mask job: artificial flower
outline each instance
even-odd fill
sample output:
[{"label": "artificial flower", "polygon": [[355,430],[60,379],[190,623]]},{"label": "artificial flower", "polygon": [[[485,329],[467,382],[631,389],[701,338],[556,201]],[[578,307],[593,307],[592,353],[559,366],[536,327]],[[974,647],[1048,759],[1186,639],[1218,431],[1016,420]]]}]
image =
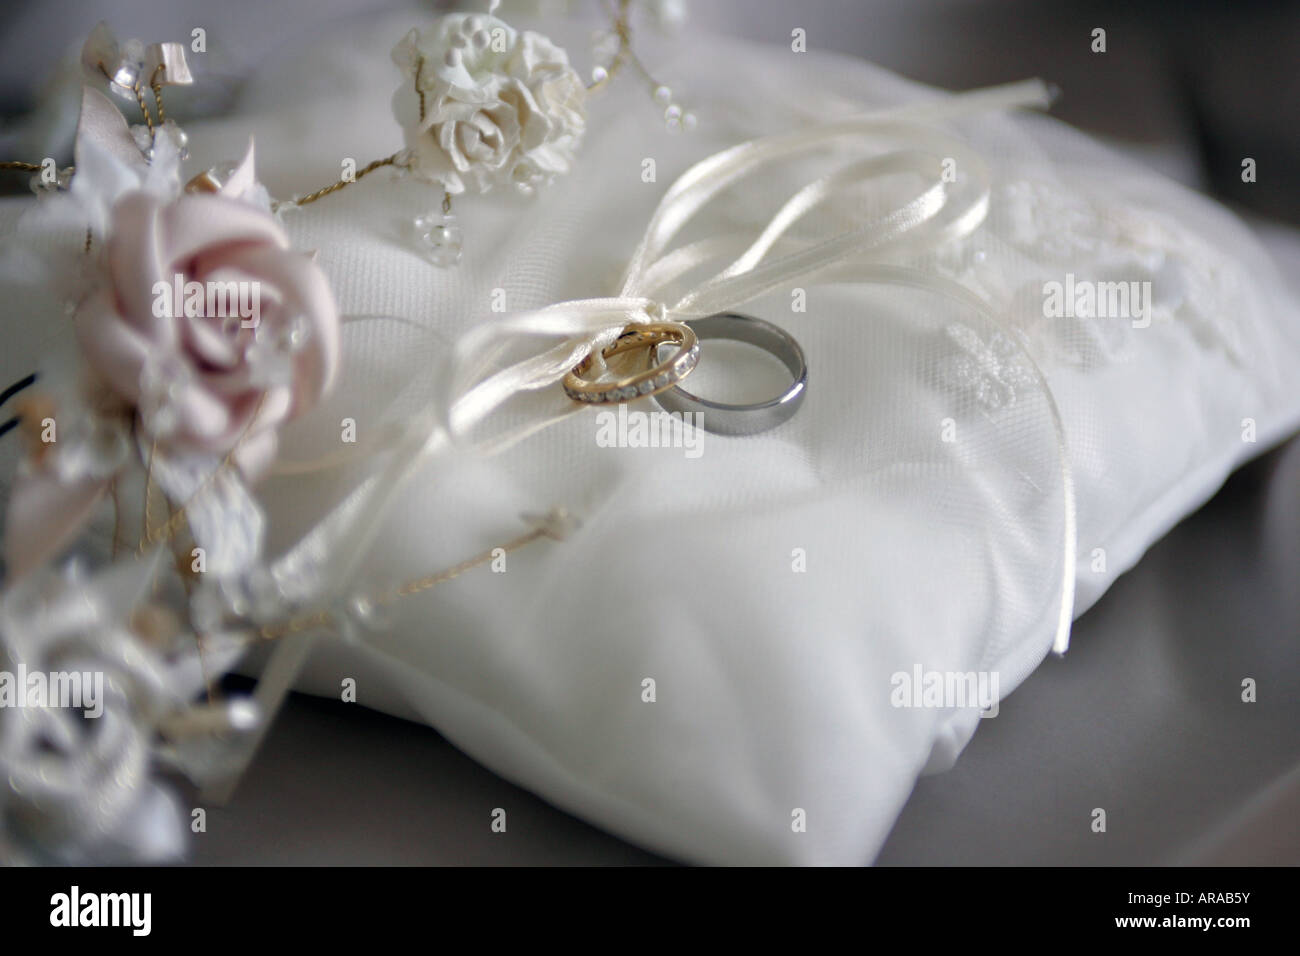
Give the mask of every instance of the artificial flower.
[{"label": "artificial flower", "polygon": [[452,194],[487,191],[496,186],[512,186],[527,194],[569,171],[585,127],[585,86],[569,63],[566,52],[539,33],[516,30],[494,16],[479,14],[453,14],[443,17],[430,32],[410,31],[393,52],[393,58],[407,78],[394,100],[394,110],[405,131],[411,166],[418,176],[440,183]]}]

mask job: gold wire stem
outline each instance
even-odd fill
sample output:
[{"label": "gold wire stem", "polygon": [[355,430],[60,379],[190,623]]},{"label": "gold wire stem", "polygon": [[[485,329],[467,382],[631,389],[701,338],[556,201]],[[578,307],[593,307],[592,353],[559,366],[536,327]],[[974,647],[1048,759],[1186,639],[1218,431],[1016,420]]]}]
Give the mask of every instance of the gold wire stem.
[{"label": "gold wire stem", "polygon": [[151,442],[146,464],[143,511],[140,538],[138,544],[138,552],[143,553],[146,548],[150,535],[152,503],[152,480],[154,461],[156,453],[157,443],[156,439]]},{"label": "gold wire stem", "polygon": [[605,67],[606,75],[599,80],[587,85],[588,92],[598,91],[608,84],[626,64],[630,64],[650,87],[652,91],[663,85],[656,79],[636,53],[632,43],[632,35],[630,17],[630,0],[619,0],[617,12],[606,4],[606,11],[612,22],[612,27],[619,40],[619,46],[613,60]]},{"label": "gold wire stem", "polygon": [[179,538],[172,538],[172,545],[171,549],[174,568],[187,597],[191,596],[193,590],[191,565],[186,563],[186,557],[177,545]]},{"label": "gold wire stem", "polygon": [[[150,142],[152,147],[155,135],[154,122],[146,103],[142,86],[138,81],[130,87],[119,84],[107,70],[101,61],[97,64],[100,71],[108,80],[111,85],[123,89],[127,89],[134,94],[138,105],[150,134]],[[151,82],[157,77],[158,69],[156,67]]]},{"label": "gold wire stem", "polygon": [[370,173],[385,166],[395,165],[399,154],[394,154],[388,157],[374,161],[356,173],[352,180],[341,180],[293,201],[298,206],[306,205],[337,191],[359,180]]},{"label": "gold wire stem", "polygon": [[170,514],[166,522],[159,528],[148,532],[141,542],[137,554],[141,555],[154,544],[169,541],[186,520],[186,510],[224,471],[230,467],[238,450],[258,416],[267,396],[263,394],[240,435],[218,466],[206,476],[199,486],[182,505]]},{"label": "gold wire stem", "polygon": [[43,167],[39,164],[35,164],[18,161],[5,161],[0,163],[0,169],[30,172],[40,172]]},{"label": "gold wire stem", "polygon": [[[171,541],[171,550],[176,573],[188,599],[194,595],[194,572],[192,563],[187,564],[187,556],[178,544],[178,538],[173,537]],[[194,634],[198,662],[208,704],[212,705],[216,699],[215,689],[207,665],[204,640],[206,636],[195,629]],[[170,498],[166,498],[167,504],[172,505]],[[190,540],[193,545],[192,534]],[[182,507],[181,514],[185,513]]]},{"label": "gold wire stem", "polygon": [[617,11],[606,4],[607,15],[611,18],[612,27],[619,40],[619,46],[614,58],[608,65],[603,67],[605,74],[601,79],[588,84],[587,91],[593,92],[601,89],[607,85],[621,69],[631,52],[631,30],[629,14],[630,0],[619,0]]},{"label": "gold wire stem", "polygon": [[142,554],[154,544],[169,541],[186,521],[186,509],[212,482],[221,473],[228,467],[233,455],[232,451],[215,470],[206,477],[199,487],[182,506],[172,512],[162,526],[147,533],[140,545],[137,553]]},{"label": "gold wire stem", "polygon": [[270,625],[262,627],[257,633],[262,640],[275,640],[308,629],[323,627],[333,619],[333,614],[328,611],[319,611],[308,614],[300,615],[280,625]]},{"label": "gold wire stem", "polygon": [[[192,595],[195,573],[191,563],[187,563],[187,559],[192,560],[192,551],[188,555],[184,553],[184,546],[179,535],[172,537],[169,543],[176,571],[187,597]],[[165,501],[169,508],[174,508],[174,504],[170,497],[164,496]],[[195,544],[191,532],[189,539],[192,548]],[[185,524],[188,528],[188,518]]]},{"label": "gold wire stem", "polygon": [[[490,548],[466,560],[434,574],[411,580],[373,597],[374,604],[387,605],[399,599],[423,592],[457,577],[494,559],[498,551],[510,553],[542,537],[553,536],[545,526],[540,526],[504,544]],[[299,615],[281,624],[264,626],[256,633],[264,640],[273,640],[309,629],[327,626],[335,620],[335,614],[327,609]]]},{"label": "gold wire stem", "polygon": [[629,46],[626,52],[627,59],[647,83],[651,86],[652,91],[662,85],[648,70],[632,48]]},{"label": "gold wire stem", "polygon": [[117,477],[115,476],[110,483],[109,489],[113,510],[114,519],[113,524],[111,546],[111,556],[113,560],[117,559],[120,548],[119,536],[121,523],[121,504]]},{"label": "gold wire stem", "polygon": [[425,59],[421,56],[417,58],[415,81],[415,86],[418,99],[419,119],[422,125],[426,117],[426,110],[425,93],[421,84],[422,73]]},{"label": "gold wire stem", "polygon": [[129,89],[135,94],[137,102],[142,114],[149,132],[150,138],[150,145],[153,145],[156,135],[153,117],[150,112],[144,96],[143,87],[138,82]]},{"label": "gold wire stem", "polygon": [[200,670],[200,676],[204,686],[208,705],[214,705],[217,697],[214,683],[207,667],[204,647],[205,635],[196,630],[194,634],[197,648],[197,653]]},{"label": "gold wire stem", "polygon": [[158,115],[158,121],[160,125],[164,123],[166,119],[162,95],[162,88],[158,80],[159,75],[165,70],[165,64],[159,63],[155,68],[151,76],[149,84],[153,93]]},{"label": "gold wire stem", "polygon": [[546,535],[546,531],[539,527],[520,536],[503,545],[491,548],[453,566],[437,573],[409,581],[377,596],[376,603],[387,605],[400,598],[420,593],[437,585],[453,579],[464,573],[490,561],[498,550],[508,554]]}]

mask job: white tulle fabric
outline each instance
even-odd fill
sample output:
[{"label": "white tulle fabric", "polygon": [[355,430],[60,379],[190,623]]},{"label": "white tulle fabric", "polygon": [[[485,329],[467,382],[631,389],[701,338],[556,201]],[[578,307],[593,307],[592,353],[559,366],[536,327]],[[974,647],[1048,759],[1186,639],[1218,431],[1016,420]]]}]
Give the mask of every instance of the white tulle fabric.
[{"label": "white tulle fabric", "polygon": [[[343,677],[357,678],[360,703],[429,722],[489,767],[601,826],[677,858],[711,862],[869,863],[920,773],[949,766],[978,725],[977,711],[891,707],[891,675],[902,670],[998,671],[1004,695],[1032,671],[1082,611],[1168,527],[1209,495],[1233,466],[1300,424],[1300,319],[1250,235],[1224,210],[1139,170],[1049,119],[978,109],[888,111],[942,97],[859,62],[684,36],[663,74],[688,93],[701,125],[690,137],[665,134],[639,86],[622,84],[591,102],[587,138],[572,173],[530,204],[496,195],[460,201],[466,258],[455,271],[433,269],[404,238],[408,218],[441,199],[425,185],[371,177],[288,218],[294,246],[317,250],[346,320],[341,380],[332,398],[284,433],[279,471],[262,485],[280,577],[301,596],[345,595],[442,569],[520,533],[520,514],[563,504],[583,518],[581,531],[509,555],[506,574],[484,568],[390,606],[370,632],[316,641],[298,686],[333,695]],[[600,448],[592,411],[573,411],[558,388],[538,388],[623,321],[643,321],[664,305],[679,318],[733,306],[745,282],[746,310],[783,325],[803,343],[811,371],[808,398],[796,417],[775,431],[739,440],[706,435],[698,459],[674,449]],[[384,155],[402,144],[383,107],[394,83],[387,50],[411,23],[379,20],[281,58],[246,85],[247,112],[189,128],[191,155],[214,160],[254,132],[262,180],[279,197],[336,179],[339,159]],[[872,127],[790,151],[702,207],[666,249],[651,220],[670,183],[700,160],[752,138],[807,130],[872,112]],[[1152,322],[1042,318],[1043,282],[1076,279],[1152,281]],[[706,350],[695,382],[721,398],[742,399],[748,383]],[[962,177],[940,200],[906,158],[952,154]],[[911,209],[907,241],[875,243],[901,209]],[[546,26],[556,41],[578,49],[584,31]],[[340,445],[341,419],[356,419],[359,445]],[[15,363],[39,348],[36,333],[13,349]],[[502,330],[517,332],[506,355],[491,346]],[[882,228],[830,249],[866,221]],[[1243,442],[1243,419],[1256,422],[1258,442]],[[791,829],[793,810],[806,812],[807,832]],[[642,701],[644,679],[655,680],[656,702]],[[503,289],[509,317],[492,313]]]}]

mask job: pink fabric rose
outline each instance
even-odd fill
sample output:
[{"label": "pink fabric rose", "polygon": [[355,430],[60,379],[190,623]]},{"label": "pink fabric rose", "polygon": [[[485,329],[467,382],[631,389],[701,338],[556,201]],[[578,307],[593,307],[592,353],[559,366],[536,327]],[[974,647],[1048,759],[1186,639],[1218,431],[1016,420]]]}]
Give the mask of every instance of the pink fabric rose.
[{"label": "pink fabric rose", "polygon": [[[144,192],[127,194],[115,206],[106,246],[107,282],[78,307],[74,321],[85,361],[121,399],[140,409],[146,427],[165,449],[223,454],[234,449],[234,461],[248,477],[259,475],[275,456],[277,426],[313,405],[333,381],[339,358],[338,316],[327,279],[308,256],[291,250],[286,236],[272,217],[249,204],[220,195],[188,194],[168,204]],[[255,329],[239,315],[187,316],[184,299],[168,293],[170,314],[158,315],[159,283],[174,290],[178,274],[187,282],[229,290],[244,282],[244,302],[251,302],[254,283],[259,313]],[[278,377],[273,363],[282,359]]]},{"label": "pink fabric rose", "polygon": [[[263,473],[275,457],[278,425],[311,407],[331,385],[339,363],[339,321],[328,279],[307,255],[292,251],[282,229],[268,212],[223,190],[221,194],[185,194],[171,202],[147,191],[126,192],[113,205],[105,241],[103,281],[76,309],[74,320],[83,363],[92,373],[83,390],[95,394],[94,405],[134,412],[148,444],[156,439],[158,453],[176,458],[197,453],[219,461],[225,454],[247,479]],[[114,478],[108,469],[72,468],[56,459],[70,451],[62,436],[50,453],[22,468],[11,494],[5,532],[5,561],[11,579],[42,563],[72,539]],[[159,299],[160,282],[175,290],[179,274],[182,294],[186,283],[256,284],[257,319],[206,314],[188,315],[184,296]],[[251,176],[251,153],[242,168]]]}]

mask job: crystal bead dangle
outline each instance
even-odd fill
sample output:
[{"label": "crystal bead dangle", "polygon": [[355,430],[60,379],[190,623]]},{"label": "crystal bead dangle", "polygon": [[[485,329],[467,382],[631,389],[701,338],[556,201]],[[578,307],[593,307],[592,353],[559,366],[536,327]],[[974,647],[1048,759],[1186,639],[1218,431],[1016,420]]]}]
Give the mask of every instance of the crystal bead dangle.
[{"label": "crystal bead dangle", "polygon": [[451,268],[458,264],[462,255],[463,234],[456,218],[451,212],[451,198],[449,193],[444,193],[440,214],[433,213],[417,216],[413,222],[421,252],[438,268]]}]

